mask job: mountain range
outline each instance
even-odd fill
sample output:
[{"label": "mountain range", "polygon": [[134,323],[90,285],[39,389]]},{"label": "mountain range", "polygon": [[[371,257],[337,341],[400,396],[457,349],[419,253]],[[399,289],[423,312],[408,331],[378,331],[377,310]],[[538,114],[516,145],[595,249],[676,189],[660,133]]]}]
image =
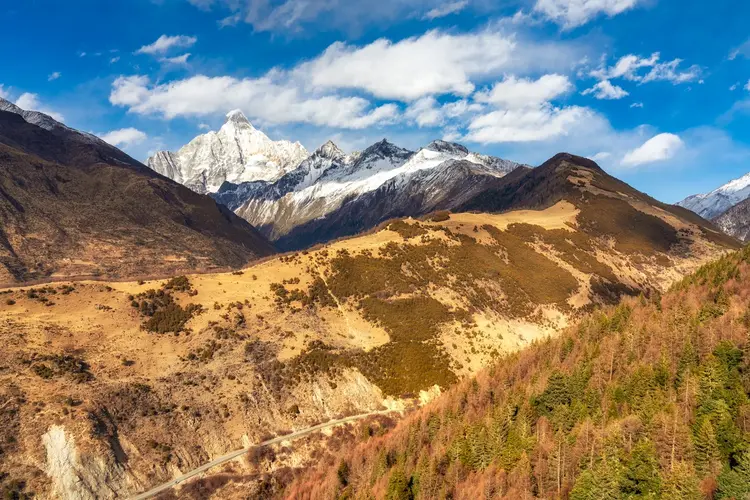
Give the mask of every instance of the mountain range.
[{"label": "mountain range", "polygon": [[[390,418],[374,416],[357,427],[282,446],[253,448],[245,457],[164,495],[168,498],[265,498],[285,492],[322,491],[330,498],[352,495],[399,498],[454,496],[454,487],[476,499],[473,477],[496,482],[482,491],[511,497],[579,490],[585,498],[614,498],[644,484],[632,478],[674,452],[683,478],[714,478],[742,461],[745,403],[736,390],[745,368],[735,349],[720,343],[747,335],[745,293],[738,283],[747,257],[728,256],[690,276],[701,265],[739,249],[742,244],[690,210],[659,202],[606,173],[592,160],[562,152],[535,168],[471,152],[457,144],[437,140],[414,152],[384,140],[349,156],[329,141],[295,165],[269,157],[277,149],[238,112],[230,113],[221,132],[197,141],[191,157],[211,160],[198,169],[179,162],[181,179],[199,179],[196,190],[220,188],[210,196],[196,192],[91,136],[6,104],[0,115],[0,204],[3,281],[0,304],[0,491],[4,496],[79,499],[132,497],[235,450],[349,415],[370,416],[384,410],[403,412],[433,401],[449,413],[425,414],[404,453]],[[355,464],[349,444],[389,442]],[[294,484],[292,468],[327,464],[310,485],[304,474]],[[262,169],[262,179],[232,183],[226,177],[256,175]],[[660,462],[659,477],[673,482],[672,467]],[[487,385],[487,366],[499,377]],[[212,146],[223,152],[213,164]],[[278,248],[299,250],[273,255]]]},{"label": "mountain range", "polygon": [[272,245],[249,224],[207,196],[198,194],[179,184],[158,174],[114,147],[95,137],[72,129],[41,113],[25,111],[0,98],[0,215],[3,221],[0,234],[0,282],[25,281],[52,277],[146,275],[178,272],[182,270],[213,269],[244,265],[253,259],[274,252]]},{"label": "mountain range", "polygon": [[[233,111],[219,132],[199,136],[179,152],[180,162],[164,161],[171,153],[158,153],[147,162],[153,169],[201,192],[209,185],[213,197],[255,226],[281,250],[297,249],[367,230],[388,219],[406,216],[420,216],[433,211],[451,209],[466,201],[521,165],[517,163],[470,152],[462,145],[441,141],[435,141],[416,152],[398,147],[385,139],[360,152],[347,155],[329,141],[293,167],[287,162],[282,170],[277,169],[279,155],[272,155],[270,151],[287,151],[291,144],[287,141],[273,142],[251,125],[241,112]],[[272,165],[266,180],[256,172],[248,176],[248,170],[239,157],[250,158]],[[217,142],[244,145],[232,164]],[[305,152],[300,146],[294,148],[295,154]],[[226,181],[215,189],[219,179]]]}]

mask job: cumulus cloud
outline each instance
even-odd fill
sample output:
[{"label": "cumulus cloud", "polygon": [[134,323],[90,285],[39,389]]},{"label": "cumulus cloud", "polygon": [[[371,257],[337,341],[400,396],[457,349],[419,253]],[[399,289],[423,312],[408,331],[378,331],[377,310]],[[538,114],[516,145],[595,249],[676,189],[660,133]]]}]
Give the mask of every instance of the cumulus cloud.
[{"label": "cumulus cloud", "polygon": [[441,104],[433,96],[428,96],[420,99],[409,105],[404,113],[406,119],[415,123],[420,127],[432,127],[444,125],[448,120],[457,118],[480,111],[485,108],[481,104],[475,103],[465,99]]},{"label": "cumulus cloud", "polygon": [[588,95],[592,94],[597,99],[616,100],[621,99],[629,95],[629,93],[619,86],[613,84],[608,80],[602,80],[592,87],[583,91],[581,95]]},{"label": "cumulus cloud", "polygon": [[[678,58],[670,61],[660,62],[660,52],[655,52],[648,59],[631,54],[621,57],[614,66],[609,67],[605,65],[591,72],[591,76],[601,80],[607,80],[621,78],[631,81],[642,83],[658,81],[667,81],[676,85],[699,80],[702,73],[700,66],[693,65],[683,70],[678,69],[683,60]],[[645,67],[646,71],[642,71]]]},{"label": "cumulus cloud", "polygon": [[592,115],[592,111],[587,108],[575,106],[559,108],[548,103],[535,108],[497,110],[486,114],[480,115],[472,119],[468,127],[469,131],[465,138],[470,141],[484,144],[514,142],[524,142],[541,141],[565,135],[577,124],[585,120]]},{"label": "cumulus cloud", "polygon": [[457,1],[449,2],[431,9],[424,15],[424,19],[431,20],[448,16],[459,12],[463,10],[468,6],[469,2],[468,0],[459,0]]},{"label": "cumulus cloud", "polygon": [[460,95],[468,95],[474,91],[473,77],[495,74],[509,65],[516,43],[513,38],[494,31],[463,34],[451,34],[434,30],[417,37],[412,37],[394,43],[386,39],[381,39],[362,47],[351,46],[343,42],[334,43],[317,58],[298,67],[295,71],[300,78],[308,78],[312,86],[322,89],[360,89],[381,98],[389,98],[411,101],[427,95],[449,93]]},{"label": "cumulus cloud", "polygon": [[10,98],[10,94],[5,88],[3,84],[0,84],[0,98],[5,99],[7,99],[6,100]]},{"label": "cumulus cloud", "polygon": [[211,77],[200,75],[163,84],[152,84],[148,77],[139,75],[118,77],[113,84],[109,101],[114,105],[128,107],[130,112],[145,115],[160,115],[166,118],[223,114],[232,109],[239,108],[246,110],[250,116],[268,124],[303,123],[344,128],[359,129],[375,125],[392,122],[399,114],[398,107],[392,103],[373,108],[365,98],[330,95],[306,95],[297,87],[282,79],[276,80],[273,73],[260,78],[239,79],[225,76]]},{"label": "cumulus cloud", "polygon": [[626,153],[621,162],[623,166],[637,166],[650,163],[664,161],[671,158],[684,147],[684,143],[680,137],[674,134],[667,133],[663,133],[653,137],[641,145],[641,146]]},{"label": "cumulus cloud", "polygon": [[31,110],[40,112],[48,115],[57,121],[61,122],[65,121],[63,115],[48,108],[42,104],[37,94],[27,92],[22,94],[16,101],[15,105],[25,110]]},{"label": "cumulus cloud", "polygon": [[509,108],[517,108],[532,105],[538,105],[554,99],[571,91],[573,86],[568,77],[557,74],[547,74],[536,80],[511,76],[496,84],[488,91],[478,92],[475,97],[478,102],[489,103]]},{"label": "cumulus cloud", "polygon": [[50,82],[58,79],[61,77],[61,73],[59,72],[52,72],[48,77],[48,81],[50,81]]},{"label": "cumulus cloud", "polygon": [[148,138],[147,134],[135,128],[123,128],[125,129],[114,130],[100,135],[100,138],[111,145],[121,147],[126,147],[142,143]]},{"label": "cumulus cloud", "polygon": [[196,37],[181,35],[172,36],[162,35],[153,43],[142,47],[136,51],[136,54],[147,54],[152,55],[159,54],[163,54],[174,48],[185,48],[193,46],[197,41]]},{"label": "cumulus cloud", "polygon": [[571,29],[585,24],[602,14],[612,17],[635,7],[639,2],[639,0],[537,0],[533,10],[540,13],[548,19],[562,26],[567,29]]}]

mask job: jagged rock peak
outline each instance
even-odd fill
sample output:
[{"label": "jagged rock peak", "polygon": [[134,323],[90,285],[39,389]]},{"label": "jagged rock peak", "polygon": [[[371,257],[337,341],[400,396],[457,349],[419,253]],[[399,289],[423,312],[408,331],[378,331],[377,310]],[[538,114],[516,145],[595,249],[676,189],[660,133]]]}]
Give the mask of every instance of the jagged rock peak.
[{"label": "jagged rock peak", "polygon": [[384,138],[383,140],[374,144],[363,151],[362,156],[377,155],[385,157],[389,157],[402,155],[411,153],[411,152],[392,143]]},{"label": "jagged rock peak", "polygon": [[226,114],[226,122],[231,122],[237,124],[252,126],[250,122],[244,114],[241,109],[235,109]]},{"label": "jagged rock peak", "polygon": [[469,150],[464,146],[460,144],[446,141],[442,140],[436,140],[427,145],[425,149],[427,149],[438,152],[455,153],[459,153],[468,154]]},{"label": "jagged rock peak", "polygon": [[340,158],[345,156],[345,154],[336,144],[329,140],[324,144],[317,149],[314,154],[318,156],[331,159],[335,159]]}]

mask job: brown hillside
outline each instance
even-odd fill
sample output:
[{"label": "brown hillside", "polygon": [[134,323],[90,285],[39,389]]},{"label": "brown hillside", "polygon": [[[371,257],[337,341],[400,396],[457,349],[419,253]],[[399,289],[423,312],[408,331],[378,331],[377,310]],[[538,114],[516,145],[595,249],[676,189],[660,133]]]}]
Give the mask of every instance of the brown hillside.
[{"label": "brown hillside", "polygon": [[[706,266],[656,300],[628,299],[623,304],[596,312],[557,339],[543,341],[522,352],[506,358],[475,378],[465,381],[434,402],[405,419],[391,433],[371,438],[366,434],[342,452],[320,461],[279,496],[296,499],[347,498],[431,499],[548,498],[594,499],[609,498],[663,498],[667,499],[750,498],[750,484],[750,253],[747,249]],[[216,493],[218,498],[230,491],[239,494],[243,489],[236,484]],[[279,482],[265,480],[264,484],[278,488]]]},{"label": "brown hillside", "polygon": [[136,276],[243,266],[252,259],[273,253],[271,245],[250,225],[210,199],[156,174],[111,146],[105,147],[78,134],[78,140],[71,140],[69,135],[78,133],[67,128],[64,134],[46,130],[28,123],[19,114],[0,112],[0,283],[70,276]]},{"label": "brown hillside", "polygon": [[[640,238],[651,245],[632,248],[633,236],[619,247],[610,235],[611,226],[592,227],[581,222],[581,210],[564,200],[544,210],[521,210],[503,213],[437,213],[421,221],[411,219],[391,221],[371,233],[294,254],[276,257],[234,273],[193,275],[168,281],[103,283],[81,282],[9,289],[0,296],[0,388],[0,403],[15,441],[1,448],[5,485],[22,479],[26,489],[42,496],[78,498],[127,496],[161,483],[214,458],[270,435],[305,428],[343,413],[361,413],[386,407],[402,408],[411,401],[424,402],[504,356],[556,334],[596,305],[617,302],[622,294],[655,295],[727,247],[707,240],[695,227],[649,206],[636,211],[652,228]],[[232,477],[245,473],[254,478],[283,466],[309,462],[315,449],[296,446],[263,453],[221,469]],[[211,495],[199,488],[196,499]],[[220,491],[216,498],[233,498]],[[659,230],[670,236],[658,239]]]}]

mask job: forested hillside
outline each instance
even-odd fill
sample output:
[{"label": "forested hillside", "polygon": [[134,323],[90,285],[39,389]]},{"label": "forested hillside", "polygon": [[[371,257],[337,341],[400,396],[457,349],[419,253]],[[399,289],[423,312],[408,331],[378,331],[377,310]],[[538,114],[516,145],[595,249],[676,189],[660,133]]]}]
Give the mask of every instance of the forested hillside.
[{"label": "forested hillside", "polygon": [[640,498],[750,498],[750,281],[750,250],[746,249],[705,266],[657,299],[634,298],[592,314],[564,334],[508,357],[475,378],[463,382],[383,436],[366,439],[301,477],[285,493],[288,498],[558,498],[589,499]]}]

